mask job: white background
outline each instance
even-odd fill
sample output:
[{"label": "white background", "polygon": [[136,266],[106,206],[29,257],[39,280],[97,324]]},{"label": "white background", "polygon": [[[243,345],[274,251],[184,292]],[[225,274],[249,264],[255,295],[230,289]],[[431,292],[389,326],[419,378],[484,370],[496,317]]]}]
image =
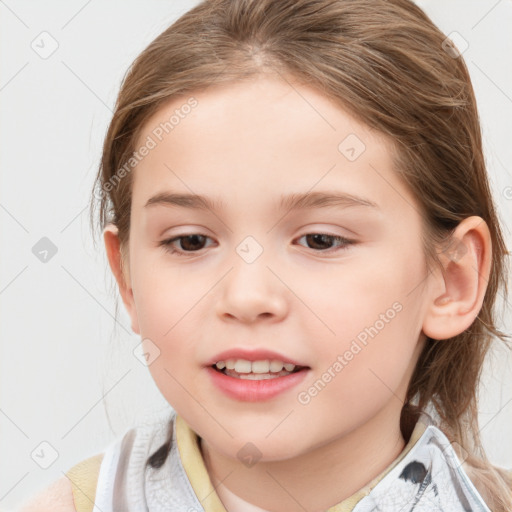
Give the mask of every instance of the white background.
[{"label": "white background", "polygon": [[[0,510],[7,510],[53,481],[79,461],[101,451],[130,426],[161,415],[169,410],[146,369],[131,353],[141,340],[131,330],[127,315],[119,299],[118,324],[114,323],[115,299],[101,238],[95,248],[89,228],[88,202],[104,136],[123,74],[138,53],[181,14],[195,5],[196,1],[52,1],[45,2],[0,0],[0,128],[1,132],[0,233],[1,252],[0,265]],[[424,0],[419,3],[446,34],[456,31],[470,44],[464,54],[477,95],[489,171],[508,243],[511,248],[512,208],[512,145],[509,137],[512,132],[512,2],[489,0],[476,2]],[[510,356],[502,348],[487,365],[480,406],[482,433],[491,461],[512,468],[512,377]],[[58,252],[44,264],[32,252],[32,248],[42,237],[50,238]],[[47,50],[55,39],[59,48],[45,60],[31,48],[44,37]],[[47,470],[40,467],[31,456],[40,461],[49,460],[53,450],[40,442],[49,442],[59,456]],[[501,327],[510,333],[512,296]],[[46,30],[51,36],[39,36]]]}]

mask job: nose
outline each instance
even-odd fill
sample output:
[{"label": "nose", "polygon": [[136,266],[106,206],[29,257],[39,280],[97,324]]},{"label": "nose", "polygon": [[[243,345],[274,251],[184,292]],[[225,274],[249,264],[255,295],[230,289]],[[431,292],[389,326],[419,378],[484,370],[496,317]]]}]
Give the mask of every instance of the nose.
[{"label": "nose", "polygon": [[216,305],[216,309],[218,316],[225,320],[236,320],[246,323],[252,323],[264,319],[271,322],[276,322],[281,320],[286,316],[288,309],[287,289],[281,281],[276,277],[274,268],[272,271],[268,268],[265,260],[261,257],[252,263],[247,263],[242,259],[234,260],[234,266],[221,282],[222,289]]}]

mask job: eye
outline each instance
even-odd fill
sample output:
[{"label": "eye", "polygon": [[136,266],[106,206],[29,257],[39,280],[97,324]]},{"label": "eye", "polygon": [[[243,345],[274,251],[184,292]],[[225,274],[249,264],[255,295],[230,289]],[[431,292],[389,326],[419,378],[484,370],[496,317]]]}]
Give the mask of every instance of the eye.
[{"label": "eye", "polygon": [[339,249],[342,250],[346,249],[349,245],[352,245],[356,242],[340,236],[327,234],[323,233],[310,233],[300,237],[296,240],[306,239],[306,243],[311,247],[309,248],[315,249],[319,252],[335,252],[328,250],[333,248],[335,243]]},{"label": "eye", "polygon": [[[158,245],[163,246],[165,250],[172,254],[180,256],[188,255],[185,253],[194,253],[204,248],[204,243],[209,237],[196,233],[192,234],[182,235],[173,238],[161,241]],[[176,242],[178,242],[181,248],[176,249]]]},{"label": "eye", "polygon": [[[206,241],[211,238],[197,233],[190,234],[182,235],[161,241],[158,245],[163,246],[166,251],[177,256],[184,256],[191,255],[198,252],[205,247]],[[321,233],[310,233],[299,237],[298,240],[305,238],[308,246],[318,252],[326,252],[330,253],[336,251],[336,247],[340,250],[347,249],[348,245],[353,245],[355,241],[340,236]]]}]

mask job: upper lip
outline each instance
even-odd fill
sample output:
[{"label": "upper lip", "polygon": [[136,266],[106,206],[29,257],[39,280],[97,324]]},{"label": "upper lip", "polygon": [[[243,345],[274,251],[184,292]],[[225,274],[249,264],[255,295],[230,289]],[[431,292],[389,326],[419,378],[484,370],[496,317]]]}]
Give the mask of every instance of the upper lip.
[{"label": "upper lip", "polygon": [[206,366],[211,366],[220,361],[225,361],[229,359],[242,359],[250,361],[273,360],[277,360],[286,363],[294,364],[296,366],[306,366],[299,363],[299,362],[272,350],[262,349],[232,348],[219,353],[210,359],[206,364]]}]

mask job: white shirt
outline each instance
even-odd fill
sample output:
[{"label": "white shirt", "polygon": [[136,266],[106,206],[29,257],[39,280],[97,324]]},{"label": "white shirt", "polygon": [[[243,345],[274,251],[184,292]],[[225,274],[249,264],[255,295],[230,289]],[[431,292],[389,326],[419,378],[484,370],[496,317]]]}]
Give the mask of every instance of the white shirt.
[{"label": "white shirt", "polygon": [[[208,481],[206,489],[198,490],[197,477],[190,477],[197,482],[193,485],[186,472],[187,461],[182,460],[180,452],[192,454],[195,459],[200,458],[195,435],[183,421],[174,414],[170,425],[164,421],[131,429],[107,448],[101,465],[97,487],[94,512],[226,512],[208,478],[202,459],[198,462],[203,486]],[[428,425],[421,436],[405,455],[353,508],[353,512],[491,512],[469,479],[445,435],[435,425]],[[169,428],[174,429],[170,453],[162,467],[157,469],[145,465],[147,460],[166,440]],[[234,495],[232,502],[239,500],[240,508],[229,512],[250,512],[250,505]],[[254,505],[252,510],[260,512]]]}]

